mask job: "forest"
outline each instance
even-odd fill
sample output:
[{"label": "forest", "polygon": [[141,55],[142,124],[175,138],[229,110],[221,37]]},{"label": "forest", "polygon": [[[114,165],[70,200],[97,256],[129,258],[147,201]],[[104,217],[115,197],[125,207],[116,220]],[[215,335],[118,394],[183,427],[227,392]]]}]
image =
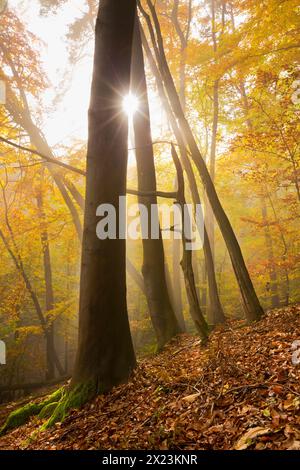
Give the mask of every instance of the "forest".
[{"label": "forest", "polygon": [[300,27],[300,8],[298,0],[32,0],[0,0],[0,450],[178,451],[245,450],[300,450]]}]

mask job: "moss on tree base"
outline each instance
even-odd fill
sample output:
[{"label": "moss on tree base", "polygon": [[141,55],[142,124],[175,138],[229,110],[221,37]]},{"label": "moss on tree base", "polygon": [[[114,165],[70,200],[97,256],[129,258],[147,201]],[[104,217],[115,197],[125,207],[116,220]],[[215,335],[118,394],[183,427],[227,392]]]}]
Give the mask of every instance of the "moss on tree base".
[{"label": "moss on tree base", "polygon": [[[91,399],[95,394],[95,387],[94,382],[90,382],[90,383],[78,385],[72,389],[66,390],[60,400],[52,411],[48,420],[42,426],[41,431],[49,428],[58,422],[62,422],[66,417],[71,409],[79,408]],[[46,409],[44,413],[47,413]]]},{"label": "moss on tree base", "polygon": [[78,385],[72,389],[62,387],[49,396],[43,401],[39,403],[30,403],[12,412],[8,417],[4,425],[0,430],[0,436],[15,428],[19,427],[28,422],[31,417],[36,416],[41,419],[47,419],[47,421],[42,425],[41,430],[45,430],[52,426],[57,422],[62,422],[68,414],[68,412],[72,409],[80,408],[96,394],[96,388],[94,382],[90,382],[90,383]]},{"label": "moss on tree base", "polygon": [[8,417],[4,425],[0,430],[0,436],[4,434],[8,431],[23,425],[33,416],[39,415],[43,409],[47,408],[51,403],[58,402],[63,397],[64,393],[64,387],[59,389],[49,396],[43,401],[39,403],[29,403],[22,407],[12,412]]}]

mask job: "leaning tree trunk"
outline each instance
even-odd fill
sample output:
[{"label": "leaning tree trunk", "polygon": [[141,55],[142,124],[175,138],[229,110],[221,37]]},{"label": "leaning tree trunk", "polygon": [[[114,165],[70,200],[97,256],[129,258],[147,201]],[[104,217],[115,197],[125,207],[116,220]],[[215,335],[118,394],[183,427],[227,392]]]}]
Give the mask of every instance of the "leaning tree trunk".
[{"label": "leaning tree trunk", "polygon": [[176,117],[184,139],[186,144],[191,152],[191,156],[195,164],[204,187],[208,198],[226,244],[232,263],[235,274],[240,290],[246,317],[248,321],[254,321],[261,318],[263,311],[253,285],[242,254],[240,246],[230,222],[222,206],[215,188],[192,131],[182,109],[180,101],[168,64],[165,54],[162,35],[156,11],[154,6],[150,0],[147,0],[154,24],[156,37],[153,28],[149,15],[144,11],[139,2],[140,8],[147,22],[161,74],[165,83],[171,106]]},{"label": "leaning tree trunk", "polygon": [[136,364],[129,325],[126,298],[126,247],[125,240],[117,238],[98,239],[96,233],[97,220],[96,213],[97,207],[102,204],[110,204],[116,209],[117,223],[117,234],[120,228],[118,221],[120,213],[119,197],[126,194],[128,126],[127,118],[122,111],[122,97],[129,93],[131,56],[136,4],[135,0],[101,0],[96,25],[96,32],[94,66],[89,117],[89,129],[87,163],[87,176],[80,290],[79,325],[79,341],[74,373],[71,386],[90,384],[92,394],[109,390],[115,385],[127,380]]},{"label": "leaning tree trunk", "polygon": [[[161,100],[169,120],[172,129],[179,146],[182,165],[187,175],[194,206],[201,205],[201,201],[193,168],[187,153],[184,139],[179,128],[166,95],[164,87],[160,77],[159,72],[152,55],[145,37],[141,29],[142,35],[143,43],[152,72],[156,79],[157,86]],[[206,267],[207,265],[207,273],[209,297],[209,304],[207,310],[207,314],[209,322],[212,326],[219,323],[224,323],[225,317],[223,309],[220,301],[215,273],[215,268],[208,235],[204,224],[204,233],[203,248]]]},{"label": "leaning tree trunk", "polygon": [[183,254],[181,264],[184,276],[187,296],[189,302],[191,315],[197,330],[204,343],[208,340],[208,326],[201,310],[196,288],[193,268],[192,263],[192,251],[187,249],[186,245],[188,241],[186,234],[186,228],[191,222],[185,211],[186,202],[185,197],[185,186],[183,172],[175,147],[172,144],[172,157],[176,169],[178,181],[178,187],[177,202],[182,214],[182,238]]},{"label": "leaning tree trunk", "polygon": [[[143,54],[138,18],[136,20],[133,47],[131,77],[131,91],[138,97],[139,107],[133,118],[134,135],[135,141],[138,182],[139,190],[152,192],[153,196],[138,196],[139,203],[144,205],[148,212],[148,230],[151,234],[151,224],[156,222],[152,218],[158,220],[158,210],[153,214],[154,206],[157,206],[157,198],[155,194],[157,188],[151,132],[150,117],[148,97]],[[165,274],[164,250],[161,232],[159,229],[159,238],[155,239],[143,237],[142,241],[143,247],[143,264],[142,269],[149,312],[158,342],[158,349],[162,348],[170,339],[180,331],[179,325],[171,304]]]},{"label": "leaning tree trunk", "polygon": [[[219,80],[220,79],[216,78],[213,83],[213,97],[212,130],[211,136],[210,157],[209,167],[210,173],[211,178],[213,183],[215,183],[216,163],[217,141],[217,137],[219,122]],[[206,212],[207,230],[209,238],[212,254],[212,255],[215,262],[215,224],[214,215],[210,204],[207,204]],[[218,49],[216,26],[216,10],[215,0],[211,0],[211,16],[212,14],[211,28],[214,56],[214,62],[217,67],[216,57]]]}]

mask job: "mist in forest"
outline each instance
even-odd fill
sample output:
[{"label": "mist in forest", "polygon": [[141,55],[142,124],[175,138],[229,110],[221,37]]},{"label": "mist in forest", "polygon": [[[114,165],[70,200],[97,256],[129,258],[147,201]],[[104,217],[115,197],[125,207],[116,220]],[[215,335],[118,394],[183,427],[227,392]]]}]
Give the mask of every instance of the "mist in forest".
[{"label": "mist in forest", "polygon": [[[15,400],[41,385],[72,379],[71,384],[96,383],[95,392],[106,391],[127,380],[138,361],[162,350],[176,335],[197,335],[205,346],[214,328],[234,321],[259,322],[264,313],[297,304],[300,300],[299,208],[300,200],[299,106],[300,100],[299,35],[299,7],[294,0],[239,1],[193,0],[138,1],[118,2],[98,1],[41,0],[0,2],[0,393],[0,404]],[[106,214],[96,209],[101,204],[113,204],[119,215],[118,197],[126,198],[130,221],[135,220],[136,239],[116,240],[96,238],[96,227]],[[163,217],[163,210],[188,206],[192,209],[183,224]],[[202,240],[191,250],[186,248],[191,242],[186,226],[190,224]],[[142,237],[143,221],[150,230],[157,220],[157,237]],[[197,206],[201,212],[201,225],[196,222]],[[111,229],[120,229],[118,217]],[[101,15],[108,20],[102,28]]]}]

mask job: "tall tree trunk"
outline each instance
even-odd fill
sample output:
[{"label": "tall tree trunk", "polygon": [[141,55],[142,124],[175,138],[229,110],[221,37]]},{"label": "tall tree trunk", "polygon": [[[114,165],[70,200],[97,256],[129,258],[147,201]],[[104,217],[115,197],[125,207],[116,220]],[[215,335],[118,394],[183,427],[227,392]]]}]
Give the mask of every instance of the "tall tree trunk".
[{"label": "tall tree trunk", "polygon": [[[131,91],[138,97],[139,105],[137,112],[133,115],[133,123],[136,152],[138,183],[140,191],[156,192],[157,186],[151,133],[150,116],[144,61],[141,39],[138,20],[136,19],[133,47],[131,75]],[[143,262],[142,271],[144,279],[147,300],[151,319],[158,341],[158,347],[161,348],[175,335],[180,331],[179,326],[170,301],[166,280],[165,269],[164,251],[161,231],[159,231],[159,239],[143,238],[142,242],[143,246]],[[157,197],[155,195],[147,197],[138,196],[139,203],[145,205],[148,211],[148,229],[151,234],[151,225],[154,217],[158,221],[158,209],[154,215],[153,212],[154,206],[157,206]]]},{"label": "tall tree trunk", "polygon": [[[178,38],[180,42],[180,53],[179,76],[179,95],[182,107],[185,111],[186,103],[186,97],[185,93],[186,85],[186,65],[188,41],[192,16],[192,0],[189,0],[188,5],[188,14],[186,30],[183,29],[179,20],[179,0],[174,0],[171,16],[171,20],[177,33]],[[182,308],[181,275],[180,277],[181,250],[181,240],[174,238],[173,243],[173,267],[174,289],[178,308]],[[182,147],[180,152],[185,152],[187,159],[186,149]]]},{"label": "tall tree trunk", "polygon": [[[285,263],[288,252],[288,244],[286,240],[285,234],[282,228],[279,220],[277,214],[272,198],[272,197],[266,185],[264,189],[265,191],[265,195],[268,199],[274,216],[274,219],[277,225],[282,243],[283,247],[282,259]],[[287,266],[283,266],[285,286],[283,286],[282,290],[282,294],[285,299],[285,305],[289,305],[290,293],[290,283],[289,274]],[[277,195],[275,191],[274,196],[277,200]]]},{"label": "tall tree trunk", "polygon": [[[164,87],[160,77],[159,72],[155,63],[144,34],[142,33],[143,43],[152,72],[155,77],[160,97],[164,107],[180,149],[180,155],[183,167],[187,175],[192,196],[194,206],[200,205],[201,202],[196,180],[192,166],[187,153],[184,139],[178,126],[166,95]],[[209,308],[207,309],[209,317],[208,318],[210,324],[224,323],[225,317],[219,297],[215,273],[214,263],[206,227],[204,225],[204,236],[203,247],[207,272],[209,291]]]},{"label": "tall tree trunk", "polygon": [[172,239],[172,245],[173,277],[173,281],[172,286],[173,284],[174,300],[174,308],[178,319],[179,316],[183,317],[182,289],[181,282],[181,277],[180,273],[181,269],[180,265],[181,259],[181,240],[176,238]]},{"label": "tall tree trunk", "polygon": [[264,225],[265,239],[268,254],[269,264],[270,289],[271,295],[271,305],[273,309],[279,307],[280,303],[278,289],[278,279],[276,269],[274,265],[274,259],[273,244],[268,218],[266,201],[263,197],[261,201],[262,205],[261,209],[262,211],[262,217]]},{"label": "tall tree trunk", "polygon": [[159,23],[155,8],[150,0],[146,0],[151,12],[155,27],[157,42],[156,42],[152,24],[149,15],[140,7],[146,19],[152,39],[161,74],[165,82],[171,106],[176,117],[184,139],[190,150],[192,158],[196,166],[222,234],[228,250],[241,294],[246,317],[248,321],[254,321],[261,318],[263,311],[253,285],[242,254],[241,249],[232,227],[219,199],[215,188],[192,131],[183,112],[181,105],[167,61],[164,50],[163,40]]},{"label": "tall tree trunk", "polygon": [[[102,240],[97,238],[96,231],[97,222],[96,211],[100,204],[111,204],[115,209],[118,222],[120,216],[119,197],[126,195],[126,184],[128,148],[128,119],[122,111],[122,96],[128,95],[130,84],[130,70],[134,24],[136,12],[136,0],[101,0],[96,23],[95,54],[90,107],[89,112],[89,130],[87,160],[87,177],[81,271],[79,316],[79,338],[77,355],[71,387],[83,384],[90,384],[93,394],[109,390],[115,385],[127,380],[136,364],[128,320],[126,296],[126,241],[119,238]],[[117,234],[120,228],[117,222]]]},{"label": "tall tree trunk", "polygon": [[146,295],[146,293],[144,281],[140,273],[131,262],[127,256],[126,261],[126,266],[128,274],[129,274],[136,284],[140,289],[143,294]]},{"label": "tall tree trunk", "polygon": [[47,318],[45,319],[43,311],[37,295],[33,288],[30,280],[26,272],[15,238],[13,229],[10,223],[8,211],[8,206],[6,196],[5,187],[2,187],[5,222],[10,235],[11,245],[1,229],[0,232],[0,236],[8,252],[18,271],[22,277],[26,288],[31,298],[36,311],[37,316],[44,334],[46,345],[46,352],[47,364],[46,377],[49,371],[48,366],[50,367],[50,373],[56,367],[60,374],[63,375],[63,370],[55,350],[54,344],[52,341],[51,334],[48,328]]},{"label": "tall tree trunk", "polygon": [[[13,245],[15,249],[15,253],[10,246],[9,242],[0,228],[0,236],[8,252],[18,271],[22,277],[25,285],[26,289],[30,296],[36,312],[37,317],[40,323],[45,339],[47,347],[47,354],[48,352],[48,346],[51,348],[52,342],[49,334],[47,322],[44,316],[43,311],[41,306],[37,295],[33,287],[24,267],[23,262],[17,249],[17,247],[14,241],[13,234],[10,227],[9,230],[12,236],[13,240]],[[63,375],[63,369],[61,365],[58,357],[54,348],[50,352],[49,356],[55,365],[60,374]]]},{"label": "tall tree trunk", "polygon": [[176,168],[178,180],[178,190],[177,203],[181,209],[182,217],[182,235],[183,255],[181,264],[184,275],[187,296],[190,306],[190,312],[198,332],[204,342],[206,342],[208,338],[208,326],[201,310],[196,288],[192,262],[192,251],[187,249],[186,225],[190,225],[190,219],[189,221],[186,213],[184,217],[186,203],[185,196],[185,186],[183,172],[180,161],[174,146],[172,144],[172,157]]},{"label": "tall tree trunk", "polygon": [[[182,304],[180,304],[180,306],[176,303],[178,299],[177,299],[176,295],[177,293],[175,290],[174,285],[171,278],[169,269],[167,263],[165,263],[165,268],[166,280],[172,307],[177,319],[180,329],[181,333],[186,331],[185,319],[184,318]],[[179,273],[181,272],[181,268],[180,263],[178,267],[179,269]],[[179,254],[181,252],[180,248]],[[181,296],[180,294],[180,298],[181,300]],[[181,248],[181,244],[180,247]]]},{"label": "tall tree trunk", "polygon": [[[276,269],[274,268],[274,264],[273,243],[269,225],[268,220],[267,207],[264,195],[261,199],[261,209],[262,217],[264,224],[265,238],[269,261],[270,266],[269,269],[270,284],[271,296],[271,304],[272,308],[279,307],[280,303],[278,288],[278,281]],[[247,94],[244,80],[240,79],[239,83],[239,87],[241,96],[241,103],[243,107],[244,111],[246,125],[249,132],[253,132],[253,128],[254,128],[252,120],[249,116],[250,110],[250,106]],[[234,16],[232,6],[231,8],[231,17],[232,29],[234,33],[236,31],[235,26]]]},{"label": "tall tree trunk", "polygon": [[[40,174],[41,184],[36,197],[41,229],[41,240],[43,255],[44,276],[45,284],[45,291],[46,317],[54,307],[54,296],[52,280],[52,271],[50,251],[48,234],[44,209],[42,188],[43,176],[43,169]],[[55,342],[54,321],[47,317],[47,328],[48,334],[46,340],[46,349],[47,365],[46,380],[51,380],[55,378],[55,362],[53,357],[53,353],[55,349]]]},{"label": "tall tree trunk", "polygon": [[[202,285],[200,291],[200,302],[201,308],[204,314],[208,317],[209,313],[208,307],[207,292],[207,286],[206,288],[208,278],[205,259],[203,260],[203,264],[201,267],[201,276],[200,280]],[[214,276],[216,279],[216,274],[214,270]],[[218,296],[219,298],[219,293],[217,290]],[[208,322],[210,323],[210,321],[208,318]],[[224,322],[225,320],[225,315],[224,317]],[[222,309],[223,315],[224,313]]]},{"label": "tall tree trunk", "polygon": [[[217,137],[218,126],[219,104],[219,81],[215,80],[213,87],[213,120],[211,142],[210,154],[209,169],[211,178],[213,183],[215,182],[215,171],[216,159]],[[208,202],[206,210],[206,221],[207,229],[213,258],[215,261],[215,223],[214,214],[210,204]]]},{"label": "tall tree trunk", "polygon": [[[211,138],[210,155],[209,167],[210,173],[211,178],[213,183],[215,183],[215,170],[216,160],[217,142],[217,138],[219,119],[219,79],[215,79],[213,83],[213,114]],[[215,261],[215,224],[214,215],[210,204],[208,202],[206,212],[207,230],[209,238],[213,258]],[[215,57],[218,49],[216,29],[216,21],[215,0],[211,0],[211,11],[212,19],[211,23],[212,35],[213,49]],[[217,59],[214,59],[215,64]]]}]

